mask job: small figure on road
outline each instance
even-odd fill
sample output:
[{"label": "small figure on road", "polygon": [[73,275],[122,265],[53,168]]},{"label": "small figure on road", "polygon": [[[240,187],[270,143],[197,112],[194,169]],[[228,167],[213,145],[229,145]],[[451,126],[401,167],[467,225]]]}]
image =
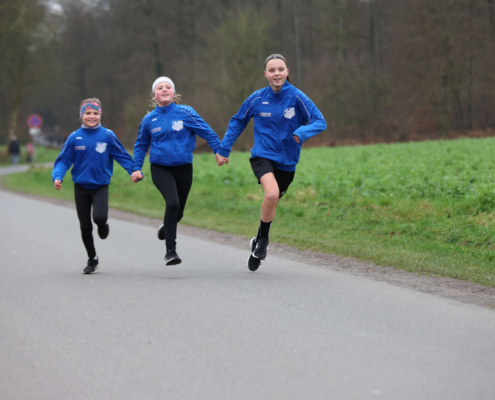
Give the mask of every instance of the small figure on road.
[{"label": "small figure on road", "polygon": [[266,59],[264,74],[270,85],[255,92],[247,98],[238,111],[231,119],[216,156],[218,166],[227,163],[233,144],[243,131],[251,119],[254,118],[254,146],[251,150],[250,161],[254,174],[263,188],[264,196],[261,208],[260,224],[257,235],[250,240],[250,255],[248,259],[248,268],[255,272],[266,257],[269,243],[269,231],[275,216],[279,200],[287,191],[294,177],[303,142],[326,129],[326,121],[316,106],[305,94],[290,83],[287,60],[281,54],[272,54]]},{"label": "small figure on road", "polygon": [[20,147],[16,136],[13,136],[8,148],[8,151],[11,157],[11,162],[14,166],[15,165],[19,164],[20,158]]},{"label": "small figure on road", "polygon": [[176,241],[177,225],[183,217],[184,211],[193,180],[193,153],[196,143],[196,135],[206,140],[215,155],[220,144],[218,136],[211,128],[196,112],[192,107],[180,105],[180,95],[176,94],[174,82],[169,77],[158,77],[152,85],[151,102],[156,108],[146,115],[141,122],[134,148],[134,161],[132,177],[133,181],[143,178],[141,172],[145,156],[151,144],[150,155],[152,181],[164,198],[166,205],[163,225],[159,227],[157,235],[159,240],[165,240],[166,250],[165,259],[166,265],[180,264],[181,260],[176,250]]},{"label": "small figure on road", "polygon": [[53,183],[57,191],[61,189],[64,176],[71,166],[73,166],[71,172],[74,183],[76,207],[80,225],[82,239],[88,255],[87,266],[83,269],[83,274],[93,274],[98,267],[99,261],[95,248],[92,232],[91,210],[93,207],[93,220],[98,228],[98,234],[101,239],[105,239],[109,236],[108,213],[108,189],[113,173],[113,162],[114,158],[131,176],[133,160],[112,131],[101,126],[100,122],[102,110],[100,101],[96,98],[90,98],[81,102],[80,111],[81,128],[72,133],[68,138],[60,154],[56,160],[52,174]]}]

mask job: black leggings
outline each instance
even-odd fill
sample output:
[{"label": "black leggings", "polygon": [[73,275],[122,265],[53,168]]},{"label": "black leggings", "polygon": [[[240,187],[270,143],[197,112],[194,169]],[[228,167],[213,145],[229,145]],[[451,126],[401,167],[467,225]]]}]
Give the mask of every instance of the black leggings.
[{"label": "black leggings", "polygon": [[177,223],[182,219],[188,196],[192,185],[193,175],[193,169],[192,164],[188,164],[179,166],[164,166],[151,164],[151,173],[153,182],[162,195],[166,203],[166,208],[164,218],[165,243],[168,250],[175,250],[176,246]]},{"label": "black leggings", "polygon": [[80,222],[80,226],[82,238],[84,244],[89,258],[94,258],[96,255],[92,232],[93,228],[91,220],[91,208],[93,205],[93,220],[97,226],[103,226],[107,223],[108,217],[108,185],[102,186],[95,189],[87,189],[75,184],[75,200],[78,217]]}]

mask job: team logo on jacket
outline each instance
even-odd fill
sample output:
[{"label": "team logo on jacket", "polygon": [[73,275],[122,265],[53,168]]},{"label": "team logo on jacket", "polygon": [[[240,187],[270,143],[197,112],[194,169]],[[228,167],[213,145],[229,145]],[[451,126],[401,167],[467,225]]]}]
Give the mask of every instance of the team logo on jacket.
[{"label": "team logo on jacket", "polygon": [[286,108],[284,112],[284,117],[288,119],[290,119],[295,116],[295,109],[293,108]]},{"label": "team logo on jacket", "polygon": [[180,121],[173,121],[172,124],[172,129],[176,131],[179,131],[183,129],[183,122],[182,120]]},{"label": "team logo on jacket", "polygon": [[102,142],[98,142],[96,145],[96,151],[100,153],[102,153],[106,151],[107,143]]}]

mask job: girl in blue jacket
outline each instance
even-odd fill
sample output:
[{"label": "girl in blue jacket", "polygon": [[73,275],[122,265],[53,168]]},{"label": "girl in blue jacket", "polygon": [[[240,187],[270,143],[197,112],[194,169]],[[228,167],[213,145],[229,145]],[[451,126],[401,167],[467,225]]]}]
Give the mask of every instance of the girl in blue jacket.
[{"label": "girl in blue jacket", "polygon": [[80,117],[82,124],[81,128],[71,134],[66,141],[64,147],[55,162],[52,177],[54,185],[57,190],[61,190],[63,178],[73,164],[71,174],[74,182],[76,207],[79,220],[82,238],[89,259],[83,271],[86,274],[93,274],[98,267],[99,261],[95,248],[92,233],[91,210],[93,206],[93,220],[98,228],[98,234],[101,239],[106,239],[109,233],[108,216],[108,189],[113,171],[113,162],[114,158],[131,175],[133,160],[112,131],[100,126],[101,112],[101,102],[96,98],[91,98],[83,101],[80,106]]},{"label": "girl in blue jacket", "polygon": [[166,250],[165,261],[167,265],[174,265],[182,262],[176,251],[176,235],[178,222],[182,219],[188,195],[192,185],[193,173],[192,160],[196,142],[196,134],[207,141],[215,154],[220,144],[218,136],[191,107],[179,105],[180,96],[176,94],[174,82],[169,77],[160,77],[152,84],[152,101],[156,105],[155,109],[144,117],[139,128],[139,133],[134,148],[134,161],[132,177],[134,181],[142,178],[141,171],[145,155],[150,147],[151,174],[153,182],[164,198],[166,204],[164,223],[158,228],[158,239],[165,240]]},{"label": "girl in blue jacket", "polygon": [[250,242],[251,255],[248,260],[248,266],[251,271],[257,270],[262,261],[266,258],[269,240],[269,230],[276,213],[276,208],[280,198],[285,194],[294,177],[303,141],[325,130],[327,125],[323,116],[316,106],[303,92],[291,85],[289,77],[289,71],[286,60],[281,54],[273,54],[266,59],[264,74],[270,85],[253,93],[242,105],[237,114],[233,116],[216,156],[218,165],[227,164],[231,148],[250,120],[254,117],[254,146],[251,151],[250,162],[255,175],[264,190],[259,229],[256,237],[252,238]]}]

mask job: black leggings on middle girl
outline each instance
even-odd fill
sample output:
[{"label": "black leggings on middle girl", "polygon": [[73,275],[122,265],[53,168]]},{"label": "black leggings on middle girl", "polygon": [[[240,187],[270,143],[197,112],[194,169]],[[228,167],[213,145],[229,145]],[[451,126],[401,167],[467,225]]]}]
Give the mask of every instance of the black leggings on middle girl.
[{"label": "black leggings on middle girl", "polygon": [[176,250],[176,242],[177,224],[182,219],[189,192],[192,186],[193,174],[193,169],[192,164],[187,164],[179,166],[164,166],[151,164],[151,171],[152,181],[162,195],[166,203],[166,207],[164,219],[164,227],[166,246],[168,250]]}]

